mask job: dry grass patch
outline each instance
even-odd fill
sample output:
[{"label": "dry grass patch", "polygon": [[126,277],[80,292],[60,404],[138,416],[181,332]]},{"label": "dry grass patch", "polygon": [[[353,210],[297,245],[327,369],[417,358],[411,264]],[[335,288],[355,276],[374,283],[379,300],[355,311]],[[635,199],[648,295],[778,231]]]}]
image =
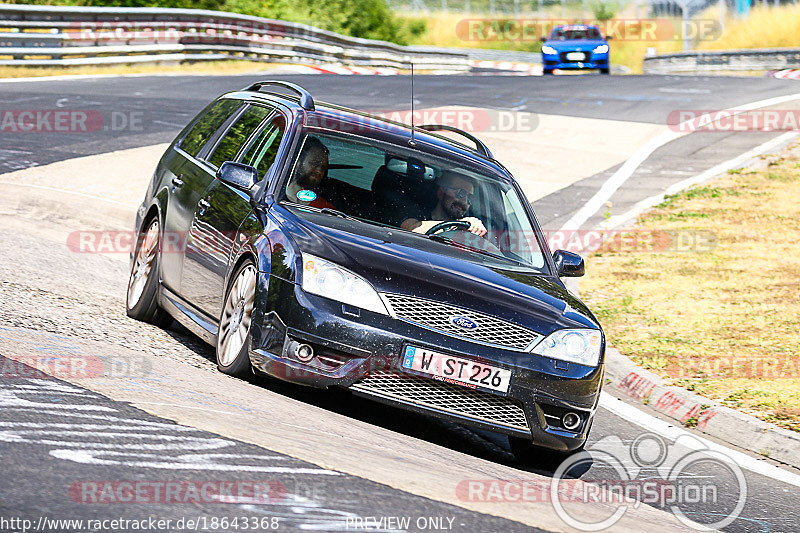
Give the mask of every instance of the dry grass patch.
[{"label": "dry grass patch", "polygon": [[232,60],[228,61],[189,62],[179,63],[147,64],[126,64],[102,66],[73,66],[51,67],[9,66],[0,66],[0,78],[36,77],[43,76],[70,75],[110,75],[133,74],[153,74],[168,73],[217,75],[253,73],[269,70],[276,67],[276,65],[242,60]]},{"label": "dry grass patch", "polygon": [[685,249],[698,235],[712,236],[699,241],[699,249],[683,252],[672,247],[659,251],[645,252],[602,250],[587,259],[587,275],[580,288],[606,330],[610,343],[634,360],[681,386],[800,432],[800,200],[800,145],[796,145],[781,157],[768,160],[763,168],[734,171],[726,176],[672,197],[640,218],[635,230],[667,233]]}]

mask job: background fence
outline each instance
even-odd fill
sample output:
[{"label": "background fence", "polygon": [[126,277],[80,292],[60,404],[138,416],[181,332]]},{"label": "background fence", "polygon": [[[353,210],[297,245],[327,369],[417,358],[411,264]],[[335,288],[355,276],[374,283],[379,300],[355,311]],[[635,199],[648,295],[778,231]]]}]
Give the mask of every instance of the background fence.
[{"label": "background fence", "polygon": [[470,67],[470,57],[466,52],[420,46],[401,46],[390,43],[345,36],[306,25],[231,13],[184,9],[140,8],[107,8],[0,4],[0,65],[38,65],[97,64],[189,60],[242,59],[246,60],[300,63],[330,63],[374,67],[408,68],[411,62],[420,69],[455,71],[467,71]]},{"label": "background fence", "polygon": [[800,48],[783,48],[781,49],[760,49],[746,50],[695,52],[687,52],[645,57],[642,71],[646,74],[695,74],[727,72],[778,70],[790,68],[800,68]]}]

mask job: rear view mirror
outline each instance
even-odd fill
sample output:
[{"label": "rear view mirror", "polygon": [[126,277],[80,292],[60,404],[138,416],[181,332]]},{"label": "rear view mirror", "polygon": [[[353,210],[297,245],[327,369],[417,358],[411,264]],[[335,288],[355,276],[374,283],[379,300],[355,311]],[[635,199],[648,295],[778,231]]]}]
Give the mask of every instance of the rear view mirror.
[{"label": "rear view mirror", "polygon": [[217,173],[217,178],[221,181],[235,188],[249,193],[253,186],[257,181],[257,172],[254,167],[240,163],[228,161],[222,164]]},{"label": "rear view mirror", "polygon": [[557,270],[557,275],[560,277],[580,277],[584,275],[585,271],[585,266],[583,258],[579,255],[574,253],[562,250],[558,250],[553,253],[553,257]]}]

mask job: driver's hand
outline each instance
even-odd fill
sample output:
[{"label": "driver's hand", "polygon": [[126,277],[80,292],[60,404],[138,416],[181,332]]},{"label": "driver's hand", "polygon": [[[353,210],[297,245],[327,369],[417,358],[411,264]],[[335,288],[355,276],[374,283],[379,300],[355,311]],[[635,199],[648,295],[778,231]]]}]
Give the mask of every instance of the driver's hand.
[{"label": "driver's hand", "polygon": [[466,217],[459,220],[471,223],[470,224],[469,231],[474,234],[482,237],[486,235],[487,231],[481,220],[475,217]]}]

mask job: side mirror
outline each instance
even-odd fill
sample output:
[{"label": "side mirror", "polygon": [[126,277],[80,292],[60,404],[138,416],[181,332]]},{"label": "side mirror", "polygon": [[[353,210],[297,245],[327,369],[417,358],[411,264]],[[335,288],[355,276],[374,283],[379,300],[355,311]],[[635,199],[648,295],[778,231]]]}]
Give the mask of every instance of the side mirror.
[{"label": "side mirror", "polygon": [[246,192],[250,191],[257,181],[257,172],[254,167],[240,163],[228,161],[223,163],[217,172],[217,178],[221,181],[235,188]]},{"label": "side mirror", "polygon": [[605,35],[605,40],[608,41],[613,40],[613,36],[609,35],[607,35],[606,37]]},{"label": "side mirror", "polygon": [[574,253],[562,250],[558,250],[553,253],[553,257],[557,270],[557,275],[560,277],[580,277],[584,275],[585,271],[585,266],[583,258],[579,255]]},{"label": "side mirror", "polygon": [[548,40],[546,36],[543,36],[540,38],[541,42],[546,42]]}]

